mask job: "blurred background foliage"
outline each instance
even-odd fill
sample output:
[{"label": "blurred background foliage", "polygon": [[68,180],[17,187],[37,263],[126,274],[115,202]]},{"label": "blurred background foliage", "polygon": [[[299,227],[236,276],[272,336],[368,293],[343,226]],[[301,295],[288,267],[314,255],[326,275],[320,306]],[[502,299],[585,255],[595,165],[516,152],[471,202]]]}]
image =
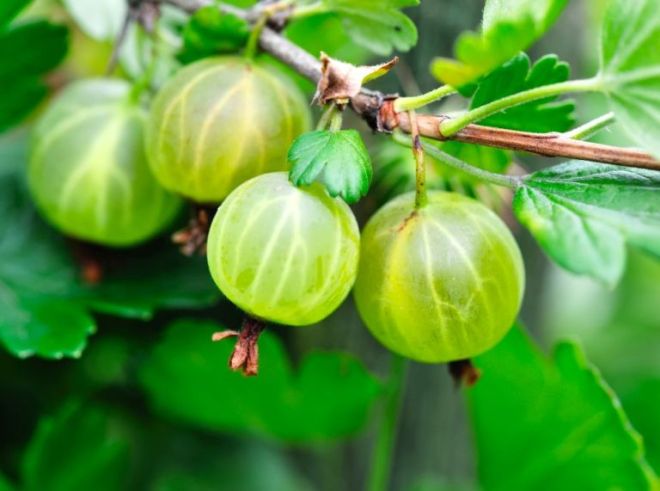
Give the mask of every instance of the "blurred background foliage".
[{"label": "blurred background foliage", "polygon": [[[241,314],[219,297],[202,260],[183,259],[164,238],[126,253],[81,249],[52,232],[34,213],[25,193],[22,177],[30,120],[0,138],[0,340],[7,349],[0,350],[0,491],[17,489],[47,491],[140,489],[158,491],[363,489],[388,392],[387,375],[391,357],[363,328],[350,299],[321,325],[299,329],[275,327],[261,339],[262,371],[258,378],[247,379],[225,368],[230,345],[207,342],[220,325],[236,327]],[[410,365],[392,469],[391,489],[424,491],[488,489],[645,489],[660,465],[660,313],[660,264],[639,253],[630,253],[625,279],[613,291],[552,266],[525,231],[516,230],[527,266],[527,290],[521,320],[528,333],[517,327],[496,349],[476,360],[485,377],[474,389],[456,390],[444,366]],[[111,50],[111,42],[123,15],[113,0],[38,0],[23,13],[20,22],[43,17],[69,28],[69,50],[62,66],[46,78],[48,86],[55,89],[76,78],[102,75]],[[479,24],[482,1],[426,0],[408,12],[419,29],[419,45],[404,56],[394,75],[379,82],[381,90],[411,94],[436,86],[428,68],[433,56],[449,56],[456,35]],[[549,34],[529,51],[532,60],[550,52],[569,62],[575,77],[592,75],[596,65],[596,28],[604,0],[573,0]],[[412,186],[413,166],[409,153],[381,138],[366,136],[378,171],[373,192],[356,210],[362,223],[380,203]],[[165,78],[175,64],[233,47],[200,32],[214,18],[186,20],[172,11],[166,15],[159,49],[179,53],[178,59],[168,56],[158,70]],[[310,18],[287,29],[288,35],[316,55],[321,50],[356,64],[375,59],[345,34],[337,18],[327,15]],[[506,215],[508,196],[430,163],[431,185],[478,196]],[[144,35],[133,30],[122,54],[121,70],[127,77],[136,77],[153,47]],[[444,143],[445,150],[499,172],[513,159],[507,152]],[[88,253],[97,255],[107,275],[98,287],[85,286],[78,278],[78,265]],[[42,99],[47,91],[39,76],[52,68],[62,55],[53,50],[51,60],[26,71],[32,91],[15,99]],[[580,97],[579,120],[607,111],[599,96]],[[516,157],[515,164],[534,169],[548,165],[548,160]],[[31,107],[5,108],[7,97],[3,96],[2,114],[24,115]],[[626,143],[615,128],[599,137],[613,143]],[[12,70],[0,68],[3,87]],[[34,27],[58,36],[57,28]],[[312,86],[298,77],[300,85],[310,93]],[[457,109],[451,99],[442,110]]]}]

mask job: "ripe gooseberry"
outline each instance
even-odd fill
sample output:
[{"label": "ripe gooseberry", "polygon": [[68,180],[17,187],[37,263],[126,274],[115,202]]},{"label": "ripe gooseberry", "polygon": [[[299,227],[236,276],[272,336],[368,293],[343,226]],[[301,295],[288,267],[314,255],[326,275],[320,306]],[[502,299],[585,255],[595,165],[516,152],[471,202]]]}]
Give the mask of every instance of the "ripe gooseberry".
[{"label": "ripe gooseberry", "polygon": [[281,324],[299,326],[313,324],[323,319],[335,310],[346,297],[353,285],[357,272],[360,239],[357,223],[349,207],[339,199],[330,197],[324,187],[317,182],[306,188],[299,188],[290,183],[285,172],[263,174],[246,182],[233,191],[220,207],[212,223],[208,240],[208,263],[213,279],[226,297],[254,318]]},{"label": "ripe gooseberry", "polygon": [[130,246],[150,238],[170,223],[179,209],[180,199],[163,189],[154,178],[147,164],[143,140],[146,112],[130,98],[131,87],[127,82],[107,79],[91,79],[77,82],[67,87],[46,111],[35,127],[31,143],[28,177],[29,188],[38,208],[49,222],[68,235],[84,240],[110,246]]},{"label": "ripe gooseberry", "polygon": [[310,122],[308,104],[294,83],[271,67],[260,62],[234,57],[224,57],[203,60],[185,67],[166,83],[154,100],[147,139],[149,158],[153,171],[164,187],[199,202],[219,202],[241,183],[261,173],[287,170],[287,150],[294,138],[308,129]]},{"label": "ripe gooseberry", "polygon": [[507,227],[493,212],[477,201],[458,194],[434,191],[428,194],[428,204],[418,209],[414,209],[415,193],[401,195],[381,208],[371,219],[363,231],[360,267],[354,290],[354,295],[360,315],[372,334],[390,350],[418,361],[435,363],[466,359],[482,353],[496,344],[510,328],[519,310],[524,288],[524,267],[519,249]]}]

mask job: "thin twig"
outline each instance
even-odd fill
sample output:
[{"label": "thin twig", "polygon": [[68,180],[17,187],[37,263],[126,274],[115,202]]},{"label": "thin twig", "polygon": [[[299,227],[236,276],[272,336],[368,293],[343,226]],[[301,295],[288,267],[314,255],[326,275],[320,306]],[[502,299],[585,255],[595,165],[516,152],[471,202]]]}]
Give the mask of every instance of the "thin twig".
[{"label": "thin twig", "polygon": [[105,71],[105,76],[110,76],[114,71],[117,66],[122,48],[127,36],[130,25],[138,18],[133,8],[129,7],[123,20],[120,30],[113,46],[112,52]]}]

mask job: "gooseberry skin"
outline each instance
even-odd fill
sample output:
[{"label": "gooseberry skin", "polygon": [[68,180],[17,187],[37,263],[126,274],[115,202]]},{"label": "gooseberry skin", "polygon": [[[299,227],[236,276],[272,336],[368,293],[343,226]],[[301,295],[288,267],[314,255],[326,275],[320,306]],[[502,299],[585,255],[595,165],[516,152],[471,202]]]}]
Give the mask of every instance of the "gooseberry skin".
[{"label": "gooseberry skin", "polygon": [[391,351],[421,362],[436,363],[471,358],[493,347],[510,329],[519,310],[524,290],[524,266],[518,246],[505,224],[493,212],[477,201],[458,194],[434,191],[429,193],[427,206],[414,210],[415,193],[401,195],[381,208],[371,219],[363,230],[359,271],[354,290],[354,296],[359,313],[372,334]]},{"label": "gooseberry skin", "polygon": [[317,323],[333,312],[348,295],[357,275],[360,241],[357,223],[349,207],[339,199],[330,197],[322,185],[315,183],[308,187],[299,188],[290,183],[285,172],[261,175],[246,182],[233,191],[220,207],[213,220],[209,235],[207,257],[212,277],[225,296],[248,314],[259,319],[285,325],[299,326]]},{"label": "gooseberry skin", "polygon": [[163,189],[155,179],[149,168],[144,147],[144,131],[147,113],[129,98],[131,86],[124,81],[107,79],[90,79],[72,83],[52,102],[35,127],[31,142],[28,175],[29,189],[39,210],[51,224],[66,234],[79,239],[104,245],[120,247],[131,246],[151,238],[170,223],[180,208],[181,202],[179,198]]},{"label": "gooseberry skin", "polygon": [[196,62],[179,71],[158,93],[153,103],[147,140],[149,159],[153,171],[164,187],[198,202],[219,202],[241,183],[262,173],[287,170],[287,151],[293,139],[310,127],[309,104],[293,82],[273,68],[260,62],[234,57],[218,57]]}]

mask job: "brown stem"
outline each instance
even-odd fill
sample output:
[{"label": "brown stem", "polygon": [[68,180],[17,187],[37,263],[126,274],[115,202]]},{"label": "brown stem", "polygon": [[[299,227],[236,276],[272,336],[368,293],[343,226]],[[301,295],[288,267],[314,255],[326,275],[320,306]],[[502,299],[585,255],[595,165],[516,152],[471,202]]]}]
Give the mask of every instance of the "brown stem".
[{"label": "brown stem", "polygon": [[[561,157],[600,162],[604,162],[618,165],[660,170],[660,161],[654,159],[651,155],[636,149],[623,148],[571,139],[564,136],[560,133],[534,133],[503,129],[471,124],[451,137],[452,140],[520,151],[525,151],[549,157]],[[446,139],[440,134],[439,125],[447,116],[417,115],[417,123],[420,129],[420,135],[439,140]],[[394,113],[394,118],[390,117],[390,124],[395,124],[405,132],[412,132],[412,126],[408,113]]]},{"label": "brown stem", "polygon": [[223,340],[232,337],[238,338],[229,360],[229,367],[235,371],[241,370],[247,376],[254,376],[258,375],[259,363],[258,338],[266,327],[266,324],[261,321],[246,316],[243,321],[241,332],[230,330],[214,333],[212,339],[215,342]]},{"label": "brown stem", "polygon": [[[514,150],[530,152],[549,157],[561,157],[610,163],[618,165],[660,170],[660,162],[650,155],[642,151],[592,143],[566,138],[556,133],[544,134],[532,133],[486,127],[477,125],[470,125],[449,138],[458,141]],[[351,106],[375,131],[390,131],[398,127],[407,134],[411,132],[410,121],[407,114],[394,112],[392,103],[398,96],[388,96],[381,93],[364,90],[351,100]],[[289,66],[313,82],[318,82],[321,76],[321,63],[309,53],[285,38],[273,29],[267,27],[262,30],[259,42],[262,49]],[[418,116],[420,134],[429,138],[441,140],[447,139],[440,134],[439,125],[447,116]],[[203,6],[211,4],[210,0],[160,0],[192,12]],[[257,10],[245,10],[222,4],[219,8],[250,21],[254,21]]]}]

